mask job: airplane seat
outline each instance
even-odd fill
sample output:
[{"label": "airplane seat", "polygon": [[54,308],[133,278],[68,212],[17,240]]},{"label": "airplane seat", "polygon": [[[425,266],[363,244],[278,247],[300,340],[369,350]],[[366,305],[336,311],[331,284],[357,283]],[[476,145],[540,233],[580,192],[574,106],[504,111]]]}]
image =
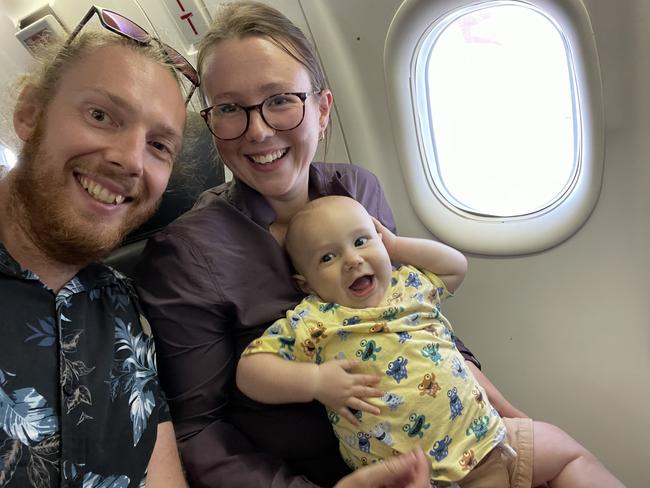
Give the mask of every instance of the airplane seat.
[{"label": "airplane seat", "polygon": [[188,112],[183,147],[175,163],[175,169],[158,209],[150,219],[127,236],[120,247],[113,251],[103,262],[130,277],[149,238],[182,214],[191,209],[200,194],[205,190],[225,182],[225,173],[223,164],[214,146],[211,134],[200,115],[195,112]]}]

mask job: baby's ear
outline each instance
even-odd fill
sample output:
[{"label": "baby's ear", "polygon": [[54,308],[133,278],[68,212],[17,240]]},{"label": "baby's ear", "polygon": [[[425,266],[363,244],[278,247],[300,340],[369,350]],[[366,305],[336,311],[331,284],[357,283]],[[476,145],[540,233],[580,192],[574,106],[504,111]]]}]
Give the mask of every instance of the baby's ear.
[{"label": "baby's ear", "polygon": [[298,289],[306,293],[312,293],[313,291],[309,286],[306,280],[302,275],[299,274],[295,274],[292,276]]}]

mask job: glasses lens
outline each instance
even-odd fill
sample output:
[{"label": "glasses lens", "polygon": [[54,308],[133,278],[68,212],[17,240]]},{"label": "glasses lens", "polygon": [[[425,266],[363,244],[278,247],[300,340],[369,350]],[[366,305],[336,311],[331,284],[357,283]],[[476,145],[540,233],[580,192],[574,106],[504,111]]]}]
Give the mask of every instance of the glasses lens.
[{"label": "glasses lens", "polygon": [[135,40],[141,43],[148,43],[151,38],[147,32],[134,22],[116,13],[109,10],[100,10],[100,19],[106,24],[108,28],[118,32],[125,36]]},{"label": "glasses lens", "polygon": [[304,101],[299,96],[292,94],[280,94],[269,97],[265,100],[262,106],[262,113],[265,120],[270,127],[277,130],[289,130],[298,126],[302,121],[304,114]]},{"label": "glasses lens", "polygon": [[167,55],[176,68],[195,86],[199,86],[199,77],[197,72],[188,60],[184,57],[177,51],[169,45],[163,43],[163,46]]},{"label": "glasses lens", "polygon": [[236,104],[223,104],[215,106],[209,113],[207,121],[215,136],[222,140],[235,139],[242,135],[246,129],[247,123],[247,113],[243,108]]}]

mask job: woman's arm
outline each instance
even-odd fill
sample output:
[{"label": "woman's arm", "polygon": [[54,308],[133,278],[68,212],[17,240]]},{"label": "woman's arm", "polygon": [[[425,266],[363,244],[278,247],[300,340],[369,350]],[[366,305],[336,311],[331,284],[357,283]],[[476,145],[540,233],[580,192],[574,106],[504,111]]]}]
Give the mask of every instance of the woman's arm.
[{"label": "woman's arm", "polygon": [[180,240],[163,233],[150,241],[137,271],[137,283],[142,302],[153,328],[156,342],[159,379],[167,397],[188,482],[192,487],[271,486],[282,488],[313,488],[317,485],[291,471],[280,458],[259,449],[229,421],[229,408],[237,358],[235,350],[231,320],[227,308],[216,305],[219,294],[210,271],[193,249]]}]

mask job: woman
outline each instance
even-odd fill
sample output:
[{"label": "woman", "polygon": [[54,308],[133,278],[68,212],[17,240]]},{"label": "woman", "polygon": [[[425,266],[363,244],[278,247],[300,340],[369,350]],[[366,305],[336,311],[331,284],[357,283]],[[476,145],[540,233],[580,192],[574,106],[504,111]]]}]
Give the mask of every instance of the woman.
[{"label": "woman", "polygon": [[314,51],[304,34],[279,12],[261,3],[232,3],[218,11],[213,25],[199,46],[198,66],[208,107],[203,112],[220,155],[235,177],[232,182],[204,193],[194,209],[180,218],[151,240],[137,273],[141,295],[156,334],[159,374],[168,398],[188,478],[192,486],[332,486],[350,471],[342,462],[324,410],[320,404],[261,405],[245,397],[234,385],[235,365],[245,346],[303,298],[293,285],[290,266],[282,247],[288,221],[310,199],[329,194],[348,195],[360,202],[387,227],[394,230],[393,216],[375,176],[357,166],[312,163],[320,139],[324,139],[333,99]]}]

